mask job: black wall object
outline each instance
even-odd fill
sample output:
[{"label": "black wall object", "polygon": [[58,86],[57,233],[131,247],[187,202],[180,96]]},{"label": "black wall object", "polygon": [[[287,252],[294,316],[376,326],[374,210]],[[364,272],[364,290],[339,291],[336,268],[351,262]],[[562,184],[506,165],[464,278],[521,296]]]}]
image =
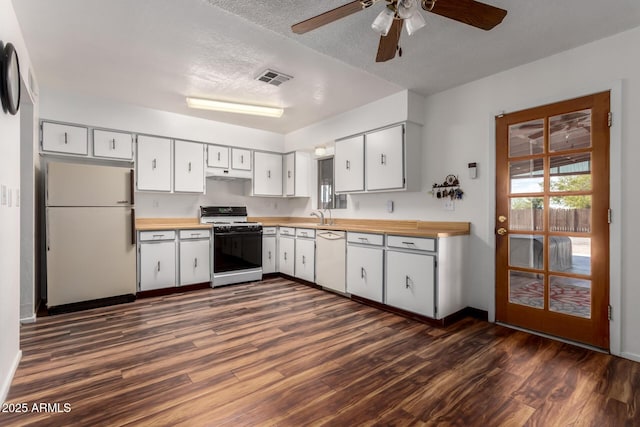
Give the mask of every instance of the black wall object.
[{"label": "black wall object", "polygon": [[21,89],[21,83],[19,61],[17,53],[12,43],[8,43],[4,46],[0,41],[0,98],[2,105],[3,111],[13,115],[17,114],[20,105]]}]

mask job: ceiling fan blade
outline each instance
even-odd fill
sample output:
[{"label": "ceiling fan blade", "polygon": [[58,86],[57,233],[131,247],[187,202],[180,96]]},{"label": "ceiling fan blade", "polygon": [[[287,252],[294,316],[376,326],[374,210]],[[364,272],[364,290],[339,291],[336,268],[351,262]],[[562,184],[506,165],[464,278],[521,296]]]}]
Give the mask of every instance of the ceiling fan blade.
[{"label": "ceiling fan blade", "polygon": [[473,0],[436,0],[435,4],[430,12],[485,30],[489,30],[500,24],[507,14],[506,10],[499,8]]},{"label": "ceiling fan blade", "polygon": [[391,28],[386,36],[382,36],[381,35],[376,58],[376,62],[385,62],[395,57],[403,25],[404,20],[400,19],[394,18]]},{"label": "ceiling fan blade", "polygon": [[304,21],[294,24],[291,28],[294,33],[298,34],[302,34],[320,27],[357,12],[366,8],[360,0],[353,1],[337,8],[328,11]]}]

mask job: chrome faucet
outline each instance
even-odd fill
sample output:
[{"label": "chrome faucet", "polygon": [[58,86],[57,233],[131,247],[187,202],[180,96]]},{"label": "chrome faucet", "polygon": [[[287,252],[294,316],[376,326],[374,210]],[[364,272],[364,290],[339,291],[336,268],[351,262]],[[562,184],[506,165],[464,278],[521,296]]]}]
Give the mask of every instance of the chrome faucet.
[{"label": "chrome faucet", "polygon": [[322,211],[318,210],[317,212],[311,212],[310,216],[314,216],[318,217],[320,221],[319,224],[319,225],[323,225],[325,224],[325,220],[324,215]]},{"label": "chrome faucet", "polygon": [[325,207],[324,212],[327,212],[328,210],[329,215],[329,219],[327,223],[329,225],[333,225],[332,214],[332,213],[330,208],[326,208]]}]

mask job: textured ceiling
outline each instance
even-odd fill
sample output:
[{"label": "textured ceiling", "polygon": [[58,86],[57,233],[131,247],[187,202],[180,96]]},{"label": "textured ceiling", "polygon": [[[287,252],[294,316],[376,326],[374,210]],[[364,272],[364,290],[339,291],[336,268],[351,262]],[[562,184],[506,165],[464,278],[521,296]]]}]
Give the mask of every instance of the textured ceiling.
[{"label": "textured ceiling", "polygon": [[[502,24],[488,33],[426,12],[427,26],[410,37],[403,32],[400,43],[405,54],[386,63],[374,63],[379,38],[369,26],[384,5],[380,4],[303,35],[292,34],[290,25],[348,2],[343,0],[152,0],[13,0],[42,91],[52,90],[106,98],[168,111],[285,133],[407,88],[426,95],[519,65],[640,25],[640,3],[636,0],[548,0],[526,1],[488,0],[484,2],[509,10]],[[184,96],[195,96],[286,107],[282,119],[261,118],[186,109]],[[267,67],[295,76],[279,88],[252,80]]]}]

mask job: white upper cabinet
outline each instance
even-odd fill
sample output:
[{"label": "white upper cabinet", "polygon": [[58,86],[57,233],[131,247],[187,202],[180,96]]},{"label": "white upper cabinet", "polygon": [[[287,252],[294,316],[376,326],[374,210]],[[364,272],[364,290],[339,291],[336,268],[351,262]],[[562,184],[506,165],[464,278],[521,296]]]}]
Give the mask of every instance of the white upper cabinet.
[{"label": "white upper cabinet", "polygon": [[400,125],[368,133],[365,136],[365,156],[366,186],[366,190],[395,190],[403,188],[405,176],[404,171],[404,127]]},{"label": "white upper cabinet", "polygon": [[174,190],[177,192],[187,192],[204,193],[204,151],[203,144],[199,143],[175,140],[174,145]]},{"label": "white upper cabinet", "polygon": [[51,152],[71,154],[88,155],[88,129],[85,127],[57,124],[56,123],[42,122],[42,150]]},{"label": "white upper cabinet", "polygon": [[412,191],[419,191],[421,187],[421,165],[422,126],[411,122],[404,123],[366,132],[364,134],[336,141],[335,146],[334,168],[335,172],[335,189],[336,193],[353,192]]},{"label": "white upper cabinet", "polygon": [[310,159],[311,157],[309,153],[303,152],[293,152],[285,155],[284,158],[285,167],[284,174],[284,181],[285,195],[289,197],[310,197]]},{"label": "white upper cabinet", "polygon": [[253,189],[252,194],[256,196],[282,196],[283,192],[283,159],[282,154],[262,152],[254,152],[254,166]]},{"label": "white upper cabinet", "polygon": [[93,130],[93,153],[95,157],[129,160],[133,160],[133,136],[129,133],[100,130]]},{"label": "white upper cabinet", "polygon": [[364,135],[359,135],[353,137],[337,141],[335,145],[334,167],[335,183],[335,192],[339,193],[343,192],[364,191]]},{"label": "white upper cabinet", "polygon": [[241,170],[251,170],[251,151],[244,149],[231,148],[231,168]]},{"label": "white upper cabinet", "polygon": [[213,145],[207,145],[207,166],[215,168],[229,168],[229,147]]},{"label": "white upper cabinet", "polygon": [[137,184],[137,189],[141,191],[171,191],[171,139],[139,135],[137,138],[137,157],[136,162]]}]

